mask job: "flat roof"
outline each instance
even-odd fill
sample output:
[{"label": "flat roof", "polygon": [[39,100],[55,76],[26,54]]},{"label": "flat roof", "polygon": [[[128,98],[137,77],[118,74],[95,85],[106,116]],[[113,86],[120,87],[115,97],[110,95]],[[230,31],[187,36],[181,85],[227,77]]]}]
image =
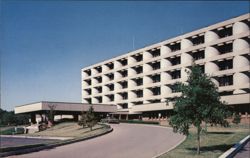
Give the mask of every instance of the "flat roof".
[{"label": "flat roof", "polygon": [[77,112],[88,111],[88,110],[91,106],[93,107],[95,112],[106,112],[108,113],[113,112],[117,112],[117,107],[116,105],[108,104],[89,104],[85,103],[67,102],[58,102],[42,101],[38,101],[40,102],[36,102],[22,105],[14,107],[15,114],[24,113],[33,113],[37,112],[46,111],[50,110],[50,106],[53,105],[55,106],[55,111],[70,112]]}]

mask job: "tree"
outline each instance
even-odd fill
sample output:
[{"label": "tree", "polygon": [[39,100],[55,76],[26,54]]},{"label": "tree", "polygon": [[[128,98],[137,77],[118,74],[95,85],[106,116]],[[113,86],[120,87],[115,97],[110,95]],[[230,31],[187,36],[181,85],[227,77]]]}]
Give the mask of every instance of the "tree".
[{"label": "tree", "polygon": [[232,115],[225,103],[221,102],[219,94],[217,90],[217,87],[206,74],[202,73],[201,69],[196,65],[191,66],[191,71],[187,71],[188,75],[188,79],[186,83],[178,83],[177,90],[182,93],[180,97],[176,98],[174,109],[174,114],[170,118],[170,124],[173,128],[174,132],[178,132],[187,135],[189,134],[189,128],[193,125],[197,130],[197,154],[200,154],[200,136],[202,128],[202,122],[209,123],[212,125],[216,125],[218,124],[227,127],[229,124],[225,119]]},{"label": "tree", "polygon": [[0,126],[13,125],[24,125],[29,123],[29,115],[27,114],[14,114],[14,111],[10,111],[2,110],[0,107]]},{"label": "tree", "polygon": [[237,112],[233,114],[233,118],[232,122],[235,124],[239,124],[241,121],[241,115],[240,117],[239,112],[238,114]]},{"label": "tree", "polygon": [[54,118],[56,106],[57,105],[52,104],[48,105],[49,109],[49,111],[47,113],[48,118],[48,122],[49,126],[53,126],[54,122]]},{"label": "tree", "polygon": [[83,127],[83,129],[86,125],[86,113],[83,111],[81,115],[81,117],[79,121],[78,120],[78,125]]},{"label": "tree", "polygon": [[91,132],[92,131],[92,127],[97,124],[97,120],[94,113],[94,109],[91,105],[89,109],[86,113],[84,112],[82,112],[81,118],[78,123],[81,127],[82,125],[84,129],[85,125],[86,126],[90,128]]}]

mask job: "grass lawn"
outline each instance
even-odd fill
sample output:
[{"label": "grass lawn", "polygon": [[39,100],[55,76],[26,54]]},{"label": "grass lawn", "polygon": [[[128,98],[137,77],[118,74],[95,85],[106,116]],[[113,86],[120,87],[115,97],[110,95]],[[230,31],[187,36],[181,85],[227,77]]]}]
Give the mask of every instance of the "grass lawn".
[{"label": "grass lawn", "polygon": [[201,153],[200,155],[196,155],[196,147],[197,141],[195,128],[190,129],[190,134],[184,142],[180,145],[171,151],[159,157],[162,158],[212,158],[216,158],[222,154],[224,152],[230,148],[236,143],[238,142],[246,136],[250,134],[249,129],[249,125],[230,125],[232,126],[227,128],[219,127],[208,127],[207,129],[207,133],[202,133],[201,140]]}]

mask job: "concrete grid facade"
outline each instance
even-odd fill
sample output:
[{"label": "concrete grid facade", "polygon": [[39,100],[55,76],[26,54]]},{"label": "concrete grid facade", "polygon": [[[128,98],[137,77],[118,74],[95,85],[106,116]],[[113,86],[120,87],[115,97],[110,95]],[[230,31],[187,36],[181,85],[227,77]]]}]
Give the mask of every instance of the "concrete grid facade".
[{"label": "concrete grid facade", "polygon": [[250,37],[249,27],[250,19],[250,14],[246,14],[241,16],[209,26],[159,43],[148,46],[123,55],[83,68],[81,72],[82,76],[82,103],[101,104],[114,104],[118,106],[118,111],[122,113],[131,114],[138,114],[150,112],[159,112],[173,109],[173,99],[181,94],[175,90],[176,82],[185,82],[187,78],[186,68],[188,70],[193,63],[200,65],[203,71],[211,76],[213,81],[217,85],[222,100],[227,102],[229,105],[233,105],[237,108],[239,112],[249,112],[250,102],[250,53],[249,49]]}]

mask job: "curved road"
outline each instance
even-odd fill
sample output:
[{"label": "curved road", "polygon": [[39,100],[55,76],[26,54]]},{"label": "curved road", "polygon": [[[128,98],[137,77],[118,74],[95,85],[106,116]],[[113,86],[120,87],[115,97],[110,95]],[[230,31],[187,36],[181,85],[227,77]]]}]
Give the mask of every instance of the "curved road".
[{"label": "curved road", "polygon": [[110,133],[103,136],[88,140],[67,145],[32,153],[29,154],[12,156],[12,157],[25,158],[70,158],[68,157],[77,158],[128,158],[132,157],[141,158],[151,158],[172,148],[182,141],[185,136],[178,134],[172,132],[172,129],[163,127],[150,125],[118,124],[112,124],[114,131]]}]

